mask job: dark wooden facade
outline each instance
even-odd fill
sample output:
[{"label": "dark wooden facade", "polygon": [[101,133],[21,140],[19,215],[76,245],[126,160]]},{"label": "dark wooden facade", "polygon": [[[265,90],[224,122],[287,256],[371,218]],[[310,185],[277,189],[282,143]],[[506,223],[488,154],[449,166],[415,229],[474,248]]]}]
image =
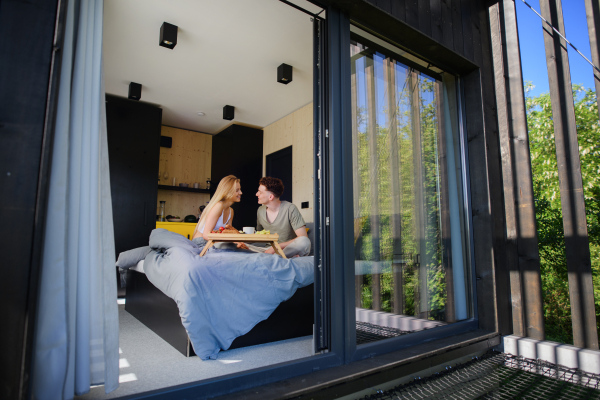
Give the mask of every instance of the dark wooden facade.
[{"label": "dark wooden facade", "polygon": [[[332,340],[331,353],[322,355],[317,367],[308,360],[239,377],[235,380],[192,385],[178,389],[191,397],[200,397],[199,393],[227,393],[242,387],[251,387],[330,367],[327,373],[317,372],[302,377],[322,389],[324,379],[341,382],[363,382],[372,385],[391,377],[389,372],[395,368],[407,375],[419,365],[426,367],[468,354],[458,349],[481,350],[498,344],[498,333],[543,338],[542,307],[529,156],[518,44],[513,0],[321,0],[327,8],[328,56],[331,70],[346,73],[344,47],[350,35],[343,32],[348,21],[444,70],[460,77],[463,102],[461,112],[468,153],[467,172],[472,216],[472,256],[474,265],[475,313],[480,330],[414,347],[410,351],[422,353],[423,359],[412,364],[401,364],[408,354],[400,352],[389,354],[387,361],[351,368],[341,365],[352,362],[346,351],[353,338],[350,330],[354,295],[347,295],[344,303],[331,303],[331,337],[344,340]],[[0,136],[4,141],[0,149],[0,182],[4,190],[0,210],[0,236],[12,251],[5,257],[0,295],[2,303],[0,318],[11,329],[3,331],[0,350],[2,354],[0,398],[27,398],[37,295],[37,278],[39,271],[50,148],[61,40],[64,2],[4,0],[0,4],[0,32],[16,40],[4,40],[0,46]],[[337,135],[346,128],[343,121],[344,84],[337,75],[330,74],[331,83],[329,97],[331,149],[337,155],[348,147]],[[338,243],[351,243],[352,237],[345,238],[339,227],[352,226],[351,221],[340,222],[348,212],[346,204],[332,212],[331,258],[334,263],[344,260],[344,251]],[[354,277],[346,277],[340,269],[331,273],[331,297],[335,297],[354,285]],[[307,391],[307,383],[288,380],[277,389],[261,389],[256,393],[284,395],[294,389]],[[351,193],[333,175],[331,182],[333,199],[339,199]],[[598,9],[589,14],[596,48],[591,49],[597,63]],[[591,324],[585,310],[590,305],[582,301],[580,324]],[[335,158],[330,164],[334,170],[343,170],[345,160]],[[550,35],[546,48],[548,52],[556,48],[557,35]],[[572,270],[585,273],[585,260],[576,260]],[[387,373],[374,374],[374,365],[381,369],[394,364]],[[556,80],[564,87],[571,84],[557,74]],[[588,238],[580,236],[572,245],[576,248]],[[594,347],[587,333],[583,345]],[[577,181],[571,169],[567,184]],[[551,10],[553,21],[561,19]],[[591,10],[596,2],[586,1]],[[566,141],[572,138],[572,133],[566,132]]]}]

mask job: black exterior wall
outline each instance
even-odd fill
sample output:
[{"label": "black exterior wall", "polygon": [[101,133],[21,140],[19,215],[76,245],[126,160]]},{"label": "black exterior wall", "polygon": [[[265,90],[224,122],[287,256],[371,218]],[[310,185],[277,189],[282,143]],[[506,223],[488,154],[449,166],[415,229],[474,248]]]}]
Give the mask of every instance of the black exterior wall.
[{"label": "black exterior wall", "polygon": [[50,146],[52,135],[47,128],[53,125],[54,115],[54,102],[48,95],[50,87],[54,88],[58,84],[59,58],[62,39],[62,22],[57,24],[57,11],[65,6],[57,1],[39,0],[26,1],[4,0],[0,4],[0,36],[6,39],[0,42],[0,140],[0,185],[2,192],[0,199],[0,238],[6,249],[2,263],[0,285],[0,319],[4,328],[0,336],[0,399],[23,398],[27,396],[31,350],[37,297],[37,280],[43,234]]}]

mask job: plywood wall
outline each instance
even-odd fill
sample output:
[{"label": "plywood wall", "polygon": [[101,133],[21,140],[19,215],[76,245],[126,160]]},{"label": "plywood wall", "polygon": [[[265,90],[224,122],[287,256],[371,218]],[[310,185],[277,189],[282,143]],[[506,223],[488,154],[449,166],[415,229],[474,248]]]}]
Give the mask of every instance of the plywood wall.
[{"label": "plywood wall", "polygon": [[[205,188],[206,180],[211,178],[212,135],[163,126],[160,135],[172,137],[172,148],[161,147],[159,166],[160,179],[159,184],[164,185],[172,185],[175,177],[176,186],[180,183],[187,183],[191,185],[195,182],[200,183],[200,188]],[[158,190],[158,201],[165,201],[166,213],[183,217],[198,214],[198,207],[207,203],[211,197],[207,194]],[[164,178],[164,172],[168,172],[168,178]]]},{"label": "plywood wall", "polygon": [[[264,128],[263,161],[263,176],[265,172],[267,155],[292,145],[293,179],[293,195],[292,202],[297,206],[306,222],[314,222],[314,204],[313,155],[313,104],[311,103]],[[301,203],[309,201],[309,208],[301,209]]]}]

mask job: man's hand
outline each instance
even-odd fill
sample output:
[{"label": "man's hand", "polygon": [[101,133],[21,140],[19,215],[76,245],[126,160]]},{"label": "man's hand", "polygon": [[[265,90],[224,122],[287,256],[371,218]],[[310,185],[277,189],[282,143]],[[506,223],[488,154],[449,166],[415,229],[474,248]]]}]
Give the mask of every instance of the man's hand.
[{"label": "man's hand", "polygon": [[245,243],[241,242],[234,242],[237,246],[237,248],[242,249],[249,250],[248,246]]},{"label": "man's hand", "polygon": [[272,247],[270,247],[263,253],[268,254],[275,254],[274,248]]}]

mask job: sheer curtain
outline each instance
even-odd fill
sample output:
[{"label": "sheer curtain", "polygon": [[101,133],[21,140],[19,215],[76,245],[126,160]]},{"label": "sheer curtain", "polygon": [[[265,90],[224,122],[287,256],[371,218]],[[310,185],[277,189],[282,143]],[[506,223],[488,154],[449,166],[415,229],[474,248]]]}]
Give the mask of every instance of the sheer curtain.
[{"label": "sheer curtain", "polygon": [[103,0],[73,1],[68,3],[57,111],[52,157],[49,195],[43,255],[33,364],[32,391],[34,398],[69,399],[88,392],[91,385],[104,384],[107,393],[117,388],[119,370],[117,289],[115,273],[114,242],[108,159],[102,58]]}]

